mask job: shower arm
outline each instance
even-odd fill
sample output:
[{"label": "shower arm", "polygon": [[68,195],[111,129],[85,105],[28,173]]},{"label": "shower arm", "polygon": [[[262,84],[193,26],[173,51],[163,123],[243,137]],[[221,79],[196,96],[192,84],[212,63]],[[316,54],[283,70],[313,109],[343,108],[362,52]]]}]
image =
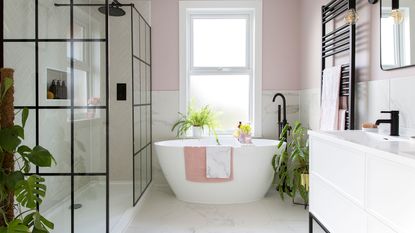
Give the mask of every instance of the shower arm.
[{"label": "shower arm", "polygon": [[[78,6],[92,6],[101,7],[107,5],[105,4],[101,4],[103,3],[99,4],[64,4],[54,3],[55,7],[61,7]],[[114,0],[113,3],[109,4],[110,5],[114,3],[115,2],[116,2],[116,6],[133,6],[135,5],[131,3],[129,4],[123,4],[119,2],[116,0]]]}]

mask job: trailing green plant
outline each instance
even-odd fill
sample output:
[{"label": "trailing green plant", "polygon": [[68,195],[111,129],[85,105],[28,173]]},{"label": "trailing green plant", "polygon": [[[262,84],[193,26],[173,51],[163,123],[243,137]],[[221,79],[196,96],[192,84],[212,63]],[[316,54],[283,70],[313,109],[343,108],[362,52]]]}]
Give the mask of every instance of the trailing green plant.
[{"label": "trailing green plant", "polygon": [[279,152],[273,156],[272,165],[275,172],[276,188],[283,200],[285,194],[294,199],[299,193],[305,204],[308,204],[308,184],[309,162],[309,150],[308,139],[306,129],[302,126],[300,122],[295,122],[293,128],[288,123],[283,129],[280,138],[280,142],[278,146]]},{"label": "trailing green plant", "polygon": [[[41,205],[46,195],[47,188],[45,184],[45,179],[38,175],[24,175],[29,173],[32,166],[45,167],[50,167],[56,163],[50,152],[46,149],[40,146],[30,147],[22,144],[25,137],[24,129],[29,115],[28,109],[21,110],[21,125],[14,124],[10,127],[0,127],[0,205],[0,233],[47,233],[54,228],[54,224],[41,215],[37,210],[39,205]],[[1,83],[0,94],[0,107],[5,99],[6,93],[13,87],[13,80],[9,78],[4,78]],[[6,160],[12,161],[6,165]]]},{"label": "trailing green plant", "polygon": [[207,105],[199,109],[195,109],[191,103],[188,108],[188,112],[187,115],[179,112],[180,119],[174,124],[171,131],[177,130],[176,136],[179,137],[185,136],[189,130],[193,127],[199,127],[203,129],[207,128],[211,132],[215,135],[217,142],[218,140],[216,130],[217,124],[216,115],[214,111]]}]

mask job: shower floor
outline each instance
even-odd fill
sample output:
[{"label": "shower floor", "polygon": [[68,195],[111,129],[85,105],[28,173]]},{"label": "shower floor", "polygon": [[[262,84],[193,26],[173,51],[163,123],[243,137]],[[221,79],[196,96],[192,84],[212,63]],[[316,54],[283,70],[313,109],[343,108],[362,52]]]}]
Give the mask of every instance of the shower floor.
[{"label": "shower floor", "polygon": [[[75,204],[80,204],[82,208],[75,209],[74,218],[75,224],[74,228],[76,233],[101,233],[105,232],[106,223],[105,219],[106,211],[105,201],[106,193],[105,183],[93,182],[83,187],[75,198]],[[110,226],[111,232],[118,233],[115,229],[120,229],[119,225],[123,220],[128,210],[132,208],[132,183],[110,183]],[[55,224],[55,229],[51,232],[62,233],[70,233],[70,219],[71,213],[70,208],[70,197],[68,197],[58,206],[45,213],[45,216]]]}]

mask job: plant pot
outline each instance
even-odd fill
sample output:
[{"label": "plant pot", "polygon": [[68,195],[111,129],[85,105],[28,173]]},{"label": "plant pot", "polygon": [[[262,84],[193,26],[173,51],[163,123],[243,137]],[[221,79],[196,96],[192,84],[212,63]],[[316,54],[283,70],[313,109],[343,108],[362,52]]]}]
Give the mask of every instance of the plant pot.
[{"label": "plant pot", "polygon": [[252,144],[252,138],[251,134],[247,134],[241,133],[241,135],[240,135],[238,140],[239,140],[240,143],[245,144]]},{"label": "plant pot", "polygon": [[193,126],[193,137],[196,138],[201,138],[203,134],[203,128],[201,127],[197,127]]},{"label": "plant pot", "polygon": [[301,185],[304,186],[307,191],[309,191],[309,174],[301,174]]}]

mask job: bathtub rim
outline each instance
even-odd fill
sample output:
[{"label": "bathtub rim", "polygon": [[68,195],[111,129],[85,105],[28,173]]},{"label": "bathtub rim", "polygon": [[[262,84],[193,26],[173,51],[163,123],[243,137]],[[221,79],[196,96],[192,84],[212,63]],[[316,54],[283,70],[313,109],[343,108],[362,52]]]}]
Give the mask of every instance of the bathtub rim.
[{"label": "bathtub rim", "polygon": [[[154,143],[154,146],[160,147],[175,148],[183,148],[187,146],[192,147],[196,147],[211,146],[213,145],[202,145],[204,144],[196,145],[193,144],[185,145],[184,141],[191,141],[195,142],[203,140],[215,139],[213,138],[204,138],[200,139],[190,138],[182,138],[184,139],[179,139],[167,140],[159,141]],[[267,139],[258,138],[254,138],[253,140],[252,138],[253,144],[242,144],[238,142],[240,144],[234,145],[227,145],[225,146],[230,146],[235,148],[248,147],[263,147],[278,146],[280,142],[279,140]],[[265,142],[267,143],[256,144],[254,143],[257,142]],[[222,137],[225,139],[231,139],[231,137]],[[221,139],[220,137],[219,140]]]}]

